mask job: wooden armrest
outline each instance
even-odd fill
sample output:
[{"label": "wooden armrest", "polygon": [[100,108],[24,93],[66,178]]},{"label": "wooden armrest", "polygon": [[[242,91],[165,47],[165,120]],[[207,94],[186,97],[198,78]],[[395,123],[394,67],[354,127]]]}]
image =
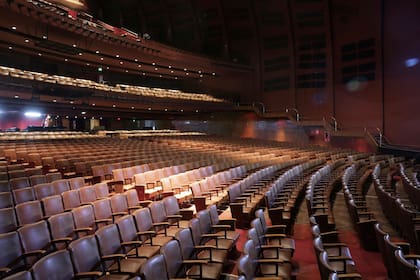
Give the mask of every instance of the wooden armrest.
[{"label": "wooden armrest", "polygon": [[98,277],[102,276],[102,272],[98,271],[91,271],[87,272],[81,272],[74,275],[74,279],[82,279],[86,278],[93,279],[100,278]]},{"label": "wooden armrest", "polygon": [[113,260],[117,259],[118,260],[125,258],[125,254],[113,254],[109,255],[105,255],[100,258],[104,261]]}]

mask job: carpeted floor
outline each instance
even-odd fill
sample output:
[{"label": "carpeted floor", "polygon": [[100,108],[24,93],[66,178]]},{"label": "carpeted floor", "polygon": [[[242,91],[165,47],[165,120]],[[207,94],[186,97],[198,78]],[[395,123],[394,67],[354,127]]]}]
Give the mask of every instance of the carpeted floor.
[{"label": "carpeted floor", "polygon": [[[341,241],[347,244],[350,249],[358,270],[364,279],[369,280],[382,280],[387,279],[386,274],[386,269],[383,264],[382,259],[379,252],[371,252],[365,251],[361,246],[357,234],[353,228],[341,190],[337,195],[333,210],[334,217]],[[297,266],[295,273],[297,280],[319,280],[320,276],[314,252],[307,211],[305,206],[302,202],[295,224],[293,237],[297,246],[293,258]],[[397,239],[398,235],[383,215],[383,213],[375,194],[370,188],[368,195],[368,203],[369,207],[374,213],[380,223]],[[237,229],[241,236],[237,245],[238,251],[242,252],[243,245],[247,239],[247,230]],[[221,218],[231,217],[230,211],[227,210],[222,213]],[[237,274],[237,269],[235,265],[230,273]]]}]

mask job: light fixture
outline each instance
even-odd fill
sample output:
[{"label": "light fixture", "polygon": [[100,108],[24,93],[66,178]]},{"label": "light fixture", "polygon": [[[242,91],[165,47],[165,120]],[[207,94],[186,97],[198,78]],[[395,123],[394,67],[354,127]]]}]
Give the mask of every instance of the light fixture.
[{"label": "light fixture", "polygon": [[199,70],[198,73],[201,74],[202,72],[203,71]]},{"label": "light fixture", "polygon": [[116,56],[118,59],[120,57],[118,53]]},{"label": "light fixture", "polygon": [[188,71],[186,74],[187,75],[189,75]]},{"label": "light fixture", "polygon": [[19,95],[14,95],[14,98],[17,99],[19,98]]},{"label": "light fixture", "polygon": [[141,66],[139,63],[138,67],[140,68]]},{"label": "light fixture", "polygon": [[122,65],[123,63],[123,61],[118,62]]},{"label": "light fixture", "polygon": [[184,71],[187,71],[187,68],[184,68]]},{"label": "light fixture", "polygon": [[145,76],[146,75],[143,71],[142,75]]},{"label": "light fixture", "polygon": [[86,114],[86,111],[82,111],[81,114],[84,115]]},{"label": "light fixture", "polygon": [[12,30],[16,30],[18,28],[16,26],[12,26],[11,28]]},{"label": "light fixture", "polygon": [[155,71],[159,70],[157,69],[159,68],[154,68]]},{"label": "light fixture", "polygon": [[64,61],[67,62],[68,60],[69,59],[65,58]]},{"label": "light fixture", "polygon": [[8,49],[11,50],[14,48],[11,46],[9,46]]},{"label": "light fixture", "polygon": [[185,110],[182,109],[179,111],[183,112]]},{"label": "light fixture", "polygon": [[169,72],[174,73],[174,71],[172,70]]},{"label": "light fixture", "polygon": [[101,57],[100,60],[103,61],[104,59],[105,58]]},{"label": "light fixture", "polygon": [[90,63],[86,63],[87,66],[90,66]]},{"label": "light fixture", "polygon": [[45,41],[48,37],[46,35],[43,35],[42,37]]},{"label": "light fixture", "polygon": [[96,50],[95,53],[98,54],[99,54],[99,50]]},{"label": "light fixture", "polygon": [[42,53],[38,53],[38,56],[42,56]]},{"label": "light fixture", "polygon": [[53,99],[53,102],[56,103],[58,101],[55,99]]},{"label": "light fixture", "polygon": [[75,44],[71,45],[74,47],[77,47],[77,45]]},{"label": "light fixture", "polygon": [[92,106],[96,106],[96,104],[94,103],[92,103]]},{"label": "light fixture", "polygon": [[132,107],[130,108],[134,110],[135,108],[136,107]]},{"label": "light fixture", "polygon": [[172,67],[173,66],[169,65],[168,68],[171,69]]},{"label": "light fixture", "polygon": [[70,104],[74,104],[74,101],[70,101]]},{"label": "light fixture", "polygon": [[213,72],[212,75],[215,76],[216,74],[217,73]]},{"label": "light fixture", "polygon": [[169,110],[167,108],[163,109],[165,110],[165,112]]},{"label": "light fixture", "polygon": [[153,62],[152,64],[154,67],[155,63],[155,62]]},{"label": "light fixture", "polygon": [[198,109],[194,112],[198,113],[200,111]]},{"label": "light fixture", "polygon": [[135,58],[134,61],[137,62],[138,60],[139,59]]},{"label": "light fixture", "polygon": [[173,78],[177,80],[179,78],[177,77]]},{"label": "light fixture", "polygon": [[25,39],[25,43],[29,43],[29,39]]},{"label": "light fixture", "polygon": [[203,77],[202,73],[201,75],[200,73],[200,77]]},{"label": "light fixture", "polygon": [[28,111],[24,113],[25,116],[31,118],[37,118],[41,117],[41,113],[40,112]]},{"label": "light fixture", "polygon": [[149,106],[148,110],[150,111],[151,109]]},{"label": "light fixture", "polygon": [[113,104],[112,107],[115,108],[116,106],[117,105]]},{"label": "light fixture", "polygon": [[82,55],[81,51],[80,53],[78,53],[79,56],[83,56]]},{"label": "light fixture", "polygon": [[125,70],[126,73],[128,73],[128,70]]}]

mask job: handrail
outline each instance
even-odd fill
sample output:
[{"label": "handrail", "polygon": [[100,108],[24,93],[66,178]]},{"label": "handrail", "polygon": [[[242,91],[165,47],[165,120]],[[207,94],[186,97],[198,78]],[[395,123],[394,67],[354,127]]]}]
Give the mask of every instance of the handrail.
[{"label": "handrail", "polygon": [[295,112],[296,114],[296,121],[299,122],[300,120],[300,116],[298,110],[295,108],[286,108],[285,111],[287,113],[291,110]]}]

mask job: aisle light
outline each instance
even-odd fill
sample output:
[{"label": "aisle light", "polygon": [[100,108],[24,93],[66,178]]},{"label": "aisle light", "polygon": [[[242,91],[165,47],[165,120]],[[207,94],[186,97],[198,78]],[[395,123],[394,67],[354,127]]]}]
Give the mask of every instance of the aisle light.
[{"label": "aisle light", "polygon": [[31,118],[37,118],[41,117],[42,114],[40,112],[28,111],[24,113],[25,116]]}]

